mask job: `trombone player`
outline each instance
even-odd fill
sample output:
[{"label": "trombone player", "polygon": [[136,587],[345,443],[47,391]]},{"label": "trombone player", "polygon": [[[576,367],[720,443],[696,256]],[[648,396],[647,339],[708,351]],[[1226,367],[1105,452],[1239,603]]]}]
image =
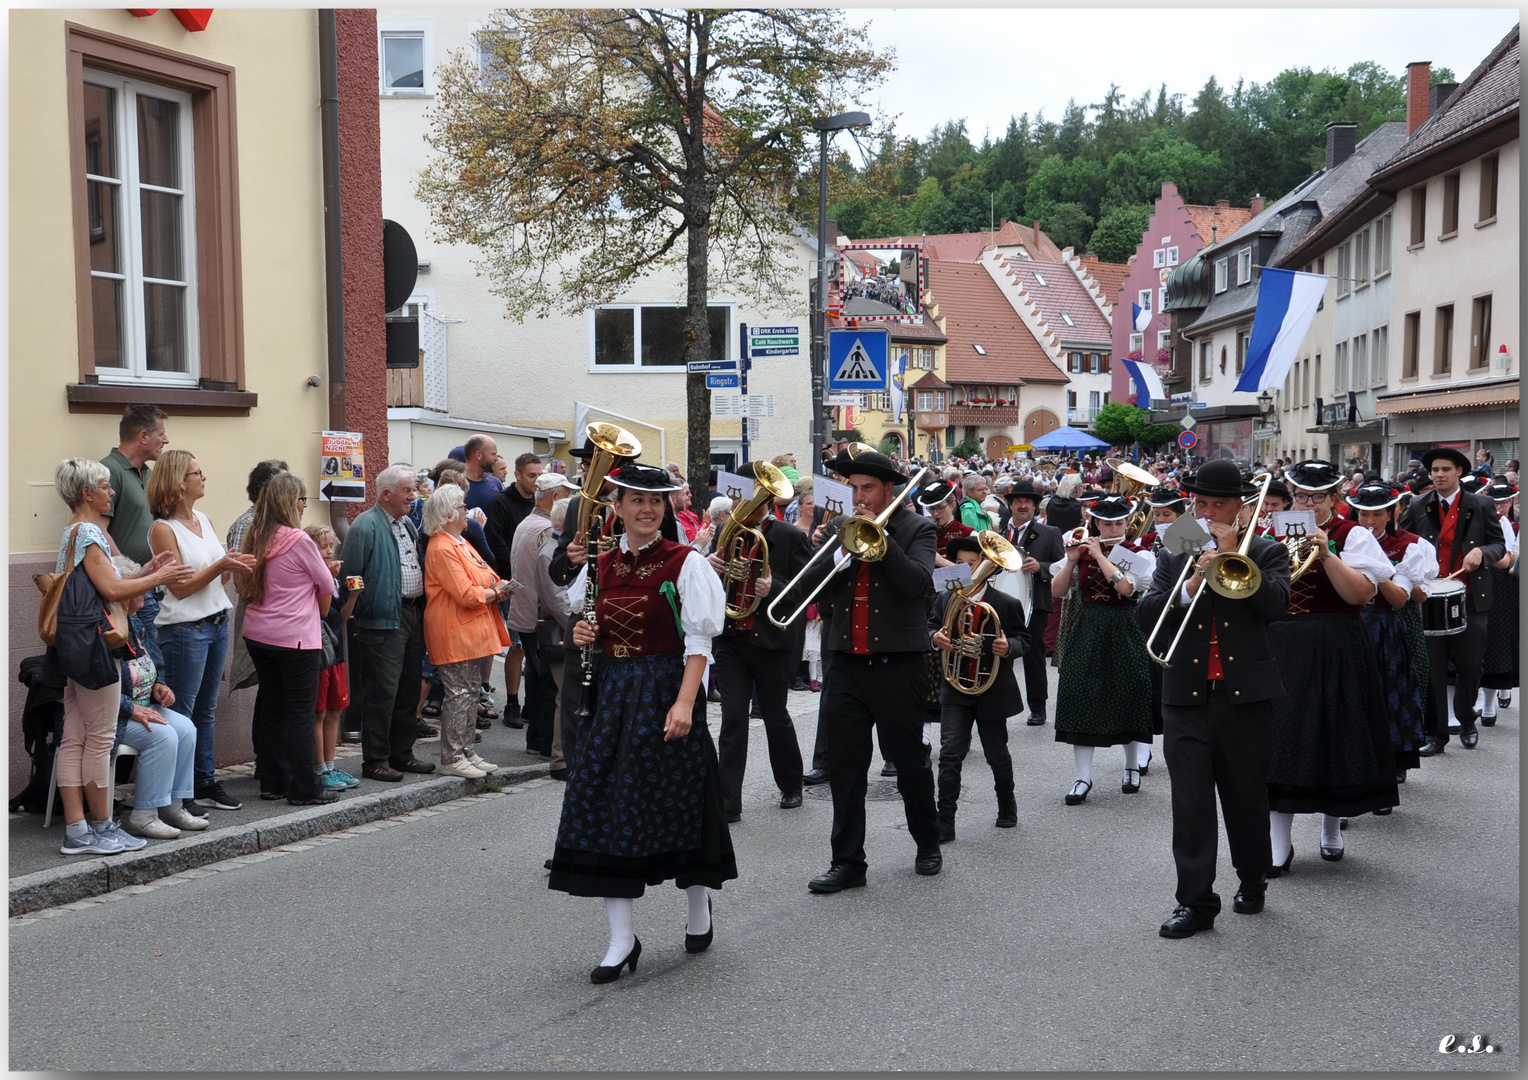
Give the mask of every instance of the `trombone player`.
[{"label": "trombone player", "polygon": [[[1198,554],[1161,552],[1149,590],[1136,611],[1141,627],[1153,633],[1147,644],[1170,641],[1181,627],[1182,636],[1168,657],[1163,678],[1164,754],[1172,772],[1172,848],[1177,872],[1176,909],[1159,931],[1162,937],[1183,938],[1211,927],[1222,905],[1213,889],[1217,856],[1216,797],[1218,790],[1233,864],[1240,880],[1233,907],[1237,913],[1261,913],[1272,861],[1265,773],[1271,757],[1273,701],[1285,693],[1267,635],[1269,623],[1286,615],[1290,593],[1289,555],[1284,545],[1248,532],[1239,538],[1237,524],[1245,496],[1257,491],[1231,462],[1216,460],[1207,463],[1181,485],[1193,496],[1194,515],[1206,523],[1214,546]],[[1261,574],[1256,589],[1233,599],[1205,587],[1215,557],[1240,550]]]},{"label": "trombone player", "polygon": [[755,462],[755,492],[721,527],[716,550],[707,560],[722,578],[727,598],[727,616],[722,634],[713,640],[714,665],[711,674],[721,694],[721,723],[718,745],[723,807],[728,823],[741,821],[741,794],[747,758],[750,704],[757,690],[773,776],[781,794],[780,807],[790,809],[802,806],[803,764],[798,740],[787,707],[787,692],[794,669],[796,638],[804,633],[804,623],[781,629],[760,608],[776,586],[783,590],[804,568],[811,552],[805,532],[776,518],[772,512],[774,500],[793,486],[779,469],[765,462]]},{"label": "trombone player", "polygon": [[[853,557],[823,529],[820,550],[789,592],[804,596],[820,586],[826,603],[823,649],[834,653],[821,697],[820,723],[833,801],[831,868],[807,883],[813,893],[832,893],[865,885],[866,791],[873,729],[878,735],[882,752],[895,767],[909,831],[917,846],[915,869],[920,875],[936,875],[941,869],[932,772],[921,737],[930,676],[924,655],[931,649],[927,623],[936,541],[934,522],[907,509],[897,491],[906,479],[886,456],[869,450],[833,466],[850,483],[859,524],[879,524],[885,543],[868,545]],[[830,522],[841,539],[848,517]],[[782,596],[771,602],[771,617]]]}]

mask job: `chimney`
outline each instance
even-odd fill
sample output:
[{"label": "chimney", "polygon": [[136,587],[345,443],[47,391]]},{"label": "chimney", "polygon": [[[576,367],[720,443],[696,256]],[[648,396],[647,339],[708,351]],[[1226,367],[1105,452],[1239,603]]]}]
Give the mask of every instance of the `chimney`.
[{"label": "chimney", "polygon": [[1406,119],[1408,137],[1428,120],[1430,67],[1430,61],[1408,63],[1407,69],[1408,73]]},{"label": "chimney", "polygon": [[1216,206],[1224,208],[1229,208],[1230,204],[1229,199],[1218,199]]},{"label": "chimney", "polygon": [[1326,169],[1330,171],[1342,163],[1353,154],[1355,148],[1357,123],[1349,121],[1331,121],[1326,126]]},{"label": "chimney", "polygon": [[1436,115],[1458,87],[1458,83],[1441,83],[1429,87],[1429,116]]},{"label": "chimney", "polygon": [[1265,208],[1266,204],[1264,197],[1259,194],[1252,196],[1250,203],[1250,207],[1251,213],[1254,217],[1262,213]]}]

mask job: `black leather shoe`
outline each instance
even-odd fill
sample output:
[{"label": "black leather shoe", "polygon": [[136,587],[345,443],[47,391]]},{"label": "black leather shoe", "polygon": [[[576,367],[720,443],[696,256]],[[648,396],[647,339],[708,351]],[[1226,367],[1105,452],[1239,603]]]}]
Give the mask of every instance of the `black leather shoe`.
[{"label": "black leather shoe", "polygon": [[422,721],[418,723],[416,730],[416,737],[420,739],[430,739],[439,736],[439,729]]},{"label": "black leather shoe", "polygon": [[1462,747],[1469,749],[1473,749],[1477,747],[1479,739],[1478,730],[1473,725],[1467,728],[1462,728],[1460,734],[1460,742]]},{"label": "black leather shoe", "polygon": [[936,850],[928,853],[920,853],[915,860],[915,870],[918,875],[927,876],[937,875],[942,867],[942,855]]},{"label": "black leather shoe", "polygon": [[1122,793],[1137,793],[1140,789],[1140,777],[1141,773],[1139,769],[1126,769],[1122,784]]},{"label": "black leather shoe", "polygon": [[1046,723],[1046,713],[1044,709],[1033,710],[1026,720],[1026,724],[1030,726],[1040,726]]},{"label": "black leather shoe", "polygon": [[1395,775],[1396,782],[1398,785],[1406,783],[1406,774],[1407,770],[1403,769],[1397,769]]},{"label": "black leather shoe", "polygon": [[807,786],[813,786],[829,782],[829,774],[824,770],[813,769],[807,772],[803,776],[803,784]]},{"label": "black leather shoe", "polygon": [[1142,777],[1148,775],[1149,767],[1153,757],[1150,746],[1146,747],[1146,759],[1140,766],[1138,770]]},{"label": "black leather shoe", "polygon": [[822,894],[831,894],[850,888],[865,887],[866,879],[864,873],[843,865],[834,865],[829,871],[810,880],[807,886],[811,892]]},{"label": "black leather shoe", "polygon": [[1261,913],[1265,906],[1265,894],[1261,892],[1252,893],[1243,889],[1236,893],[1233,902],[1233,909],[1236,913],[1249,914]]},{"label": "black leather shoe", "polygon": [[1428,757],[1443,753],[1444,749],[1447,744],[1447,740],[1440,740],[1433,736],[1429,736],[1425,742],[1418,749],[1419,756],[1424,757]]},{"label": "black leather shoe", "polygon": [[941,816],[938,821],[938,841],[942,844],[952,842],[956,839],[956,835],[953,816],[949,817]]},{"label": "black leather shoe", "polygon": [[590,981],[595,984],[603,984],[615,981],[621,974],[623,967],[629,966],[633,975],[641,950],[640,940],[634,936],[634,945],[628,956],[613,966],[597,966],[590,972]]},{"label": "black leather shoe", "polygon": [[803,802],[802,794],[799,791],[794,793],[783,794],[779,803],[779,807],[783,809],[792,809],[801,807]]},{"label": "black leather shoe", "polygon": [[1323,845],[1320,848],[1321,858],[1326,861],[1340,861],[1343,857],[1345,853],[1345,847],[1330,847]]},{"label": "black leather shoe", "polygon": [[1168,920],[1161,925],[1159,932],[1163,938],[1187,938],[1203,930],[1211,930],[1215,916],[1207,916],[1185,906],[1179,906]]},{"label": "black leather shoe", "polygon": [[791,681],[789,688],[792,691],[810,691],[810,685],[808,681],[798,676]]},{"label": "black leather shoe", "polygon": [[1294,853],[1291,845],[1289,854],[1282,865],[1273,867],[1264,875],[1268,879],[1273,879],[1290,872]]},{"label": "black leather shoe", "polygon": [[1065,797],[1065,804],[1071,806],[1080,805],[1085,801],[1093,785],[1091,781],[1077,780]]},{"label": "black leather shoe", "polygon": [[434,764],[422,761],[416,758],[411,757],[406,759],[390,759],[389,763],[391,767],[402,772],[421,774],[433,773],[435,769]]},{"label": "black leather shoe", "polygon": [[385,763],[363,764],[362,777],[387,782],[397,782],[403,779],[402,772]]},{"label": "black leather shoe", "polygon": [[287,798],[288,805],[299,806],[324,805],[339,801],[339,793],[332,789],[321,789],[306,797],[291,796]]},{"label": "black leather shoe", "polygon": [[750,707],[749,716],[750,719],[763,719],[763,714],[761,709],[759,706],[755,705]]},{"label": "black leather shoe", "polygon": [[[713,940],[714,922],[713,914],[710,927],[706,933],[699,935],[693,935],[687,932],[685,934],[684,946],[687,953],[698,953],[706,951]],[[708,914],[712,912],[711,898],[708,894]]]},{"label": "black leather shoe", "polygon": [[1017,807],[1015,798],[1011,794],[1006,797],[999,799],[999,807],[997,817],[995,821],[995,827],[1002,828],[1012,828],[1017,826]]},{"label": "black leather shoe", "polygon": [[1496,722],[1497,717],[1481,715],[1478,721],[1479,725],[1487,727],[1494,727]]},{"label": "black leather shoe", "polygon": [[880,775],[883,777],[893,777],[897,776],[897,768],[892,762],[885,762]]},{"label": "black leather shoe", "polygon": [[491,729],[492,723],[491,719],[480,714],[476,719],[475,724],[476,730],[487,730]]}]

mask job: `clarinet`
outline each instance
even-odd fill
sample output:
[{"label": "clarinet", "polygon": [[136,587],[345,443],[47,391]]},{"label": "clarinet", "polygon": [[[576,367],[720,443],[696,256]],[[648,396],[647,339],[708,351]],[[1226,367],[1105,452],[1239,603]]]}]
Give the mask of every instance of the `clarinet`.
[{"label": "clarinet", "polygon": [[[597,564],[598,537],[602,527],[598,514],[591,517],[589,530],[585,537],[586,544],[589,555],[586,561],[586,585],[582,610],[580,618],[597,631],[597,624],[595,611],[598,591]],[[597,645],[596,641],[582,647],[581,652],[582,681],[579,704],[574,715],[578,718],[580,731],[586,730],[584,723],[593,717],[595,700],[594,677]]]}]

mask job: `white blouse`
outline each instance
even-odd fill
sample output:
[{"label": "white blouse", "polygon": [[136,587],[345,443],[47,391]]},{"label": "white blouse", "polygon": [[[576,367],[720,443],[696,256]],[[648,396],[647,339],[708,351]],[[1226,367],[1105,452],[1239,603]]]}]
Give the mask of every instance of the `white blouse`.
[{"label": "white blouse", "polygon": [[1424,538],[1420,538],[1409,545],[1399,562],[1394,564],[1392,582],[1402,588],[1409,594],[1413,588],[1425,580],[1430,580],[1438,576],[1439,567],[1435,546]]},{"label": "white blouse", "polygon": [[1499,521],[1503,534],[1506,555],[1515,555],[1519,548],[1519,539],[1518,532],[1507,515],[1500,515]]},{"label": "white blouse", "polygon": [[1372,532],[1364,528],[1355,526],[1347,534],[1338,556],[1342,562],[1363,574],[1373,583],[1389,580],[1395,575],[1395,569]]},{"label": "white blouse", "polygon": [[[1134,569],[1125,571],[1135,587],[1133,596],[1137,598],[1144,597],[1149,588],[1155,572],[1156,556],[1148,551],[1131,552]],[[1064,554],[1061,559],[1054,562],[1049,567],[1052,578],[1058,576],[1069,561]],[[1104,546],[1104,554],[1107,559],[1121,540],[1107,542]],[[1078,586],[1075,579],[1072,584],[1073,590]]]},{"label": "white blouse", "polygon": [[[712,662],[711,640],[722,632],[725,622],[726,596],[718,576],[703,555],[691,548],[682,564],[677,582],[680,605],[680,623],[685,635],[684,656],[700,655],[705,657],[708,664]],[[576,620],[583,607],[589,563],[586,563],[568,589],[569,602]],[[630,551],[624,532],[619,540],[622,552]]]}]

